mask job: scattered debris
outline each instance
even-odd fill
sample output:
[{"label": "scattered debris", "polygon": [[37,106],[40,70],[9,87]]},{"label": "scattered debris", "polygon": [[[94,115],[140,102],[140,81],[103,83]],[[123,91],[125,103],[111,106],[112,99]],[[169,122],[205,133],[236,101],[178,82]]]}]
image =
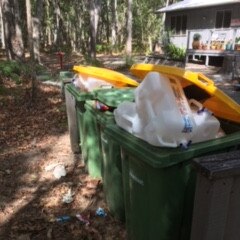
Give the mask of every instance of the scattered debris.
[{"label": "scattered debris", "polygon": [[45,171],[48,171],[46,172],[54,170],[55,167],[59,165],[59,163],[52,163],[54,164],[50,164],[45,167]]},{"label": "scattered debris", "polygon": [[71,217],[66,215],[58,217],[56,219],[57,222],[61,222],[61,223],[70,221],[71,219]]},{"label": "scattered debris", "polygon": [[52,234],[53,230],[52,228],[49,228],[47,232],[47,237],[48,239],[52,239],[53,238]]},{"label": "scattered debris", "polygon": [[10,175],[12,171],[9,169],[5,170],[5,172],[9,175]]},{"label": "scattered debris", "polygon": [[52,163],[54,164],[51,164],[45,167],[45,171],[53,171],[53,174],[55,178],[59,179],[63,176],[66,176],[66,172],[65,167],[63,164],[56,163]]},{"label": "scattered debris", "polygon": [[64,165],[59,165],[55,167],[53,171],[53,176],[54,174],[55,178],[59,179],[63,176],[66,176],[66,172],[65,167]]},{"label": "scattered debris", "polygon": [[96,215],[102,217],[106,217],[107,215],[103,208],[101,208],[99,207],[96,211]]},{"label": "scattered debris", "polygon": [[84,224],[89,225],[90,224],[89,220],[84,217],[80,214],[76,214],[76,218],[81,222]]},{"label": "scattered debris", "polygon": [[71,189],[69,189],[67,193],[63,196],[62,201],[64,203],[71,203],[73,200],[74,193],[71,192]]}]

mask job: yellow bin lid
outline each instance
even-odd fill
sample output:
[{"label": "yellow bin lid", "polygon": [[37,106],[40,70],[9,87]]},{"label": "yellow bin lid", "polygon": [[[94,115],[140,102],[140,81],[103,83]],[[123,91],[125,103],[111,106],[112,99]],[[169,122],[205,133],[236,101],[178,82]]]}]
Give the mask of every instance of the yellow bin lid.
[{"label": "yellow bin lid", "polygon": [[169,78],[175,78],[179,79],[181,83],[183,88],[186,88],[187,86],[194,85],[203,90],[210,96],[202,102],[203,106],[213,112],[215,116],[228,120],[235,122],[240,123],[240,105],[222,91],[215,86],[213,81],[204,75],[200,73],[188,71],[181,68],[170,66],[163,65],[145,64],[134,64],[130,70],[132,74],[138,77],[143,80],[147,73],[154,71],[165,75]]},{"label": "yellow bin lid", "polygon": [[108,69],[104,68],[88,66],[78,65],[80,66],[75,66],[73,67],[73,71],[82,74],[86,76],[93,77],[97,79],[106,81],[112,84],[116,87],[123,87],[130,86],[135,87],[139,85],[140,84],[136,81],[120,73],[113,70]]}]

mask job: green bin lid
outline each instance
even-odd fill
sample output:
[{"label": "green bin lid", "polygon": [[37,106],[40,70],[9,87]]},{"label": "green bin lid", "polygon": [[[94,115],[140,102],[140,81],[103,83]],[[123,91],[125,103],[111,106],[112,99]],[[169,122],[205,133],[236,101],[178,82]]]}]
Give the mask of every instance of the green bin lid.
[{"label": "green bin lid", "polygon": [[134,101],[134,89],[136,88],[120,88],[122,89],[116,88],[112,88],[110,89],[103,89],[96,91],[95,92],[95,96],[97,100],[106,105],[110,107],[116,108],[121,103],[125,101],[130,101],[130,102]]},{"label": "green bin lid", "polygon": [[74,85],[74,84],[71,83],[66,85],[66,89],[74,96],[77,102],[78,102],[94,99],[95,93],[93,92],[87,92],[81,91],[81,90],[76,88]]},{"label": "green bin lid", "polygon": [[67,71],[60,71],[59,75],[60,79],[73,78],[74,74],[73,72]]},{"label": "green bin lid", "polygon": [[157,147],[153,146],[122,129],[116,125],[106,126],[106,133],[109,137],[109,139],[113,140],[123,147],[124,150],[138,158],[138,160],[146,163],[155,168],[163,168],[172,166],[177,164],[186,162],[191,160],[196,157],[209,153],[209,154],[217,151],[221,151],[227,148],[234,147],[240,144],[240,136],[239,131],[225,136],[220,138],[191,145],[188,149],[177,148]]}]

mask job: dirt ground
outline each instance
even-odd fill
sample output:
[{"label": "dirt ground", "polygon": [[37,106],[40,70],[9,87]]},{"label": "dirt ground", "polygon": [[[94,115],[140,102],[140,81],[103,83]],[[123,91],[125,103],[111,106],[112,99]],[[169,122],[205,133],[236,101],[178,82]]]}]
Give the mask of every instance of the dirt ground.
[{"label": "dirt ground", "polygon": [[[30,89],[26,84],[17,85],[9,79],[5,79],[3,84],[4,88],[0,94],[0,178],[0,239],[15,240],[72,239],[127,239],[124,224],[113,218],[109,212],[104,198],[101,180],[90,178],[86,173],[81,160],[81,155],[75,155],[71,154],[65,105],[60,88],[56,86],[50,86],[38,81],[35,100],[30,104]],[[64,166],[67,174],[59,179],[54,176],[53,165]],[[68,203],[63,203],[64,195],[72,193],[72,201]],[[101,206],[107,215],[103,217],[96,215],[96,211]],[[69,218],[64,222],[58,222],[58,218],[65,216]],[[77,219],[76,214],[81,214],[83,219]]]},{"label": "dirt ground", "polygon": [[[89,239],[119,240],[126,239],[125,225],[112,217],[105,202],[101,180],[91,178],[87,175],[81,160],[81,155],[75,155],[71,153],[67,122],[65,103],[59,86],[48,85],[38,80],[36,95],[33,102],[30,101],[31,95],[29,85],[25,84],[17,85],[9,79],[4,79],[3,88],[0,94],[0,183],[0,239],[13,240],[35,240],[56,239],[60,240]],[[56,56],[44,56],[44,63],[54,77],[59,73],[59,63]],[[54,176],[53,167],[57,165],[64,166],[67,174],[59,179]],[[189,65],[189,69],[196,69],[210,76],[217,73],[218,69],[212,68],[207,69]],[[64,60],[70,65],[81,62],[81,57],[74,56]],[[107,215],[103,217],[96,215],[96,211],[99,207],[103,208]],[[70,203],[63,203],[64,196],[72,192],[72,198]],[[58,218],[66,215],[69,219],[64,222],[59,222]],[[76,215],[80,213],[83,219],[79,220]],[[230,85],[224,83],[227,87]]]}]

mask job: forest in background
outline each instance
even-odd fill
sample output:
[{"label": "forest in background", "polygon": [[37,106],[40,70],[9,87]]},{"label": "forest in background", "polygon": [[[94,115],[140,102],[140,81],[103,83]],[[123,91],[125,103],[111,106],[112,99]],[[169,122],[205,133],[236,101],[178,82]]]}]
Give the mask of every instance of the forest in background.
[{"label": "forest in background", "polygon": [[31,58],[40,63],[40,51],[52,51],[50,52],[62,51],[66,53],[77,52],[91,58],[96,58],[96,53],[122,53],[129,55],[136,52],[145,53],[151,52],[155,43],[161,41],[163,26],[163,16],[155,13],[156,10],[171,3],[169,0],[151,0],[147,1],[143,0],[83,0],[85,1],[71,0],[66,1],[60,0],[1,0],[1,40],[2,48],[6,50],[6,55],[9,60],[23,60],[26,52],[30,52]]}]

